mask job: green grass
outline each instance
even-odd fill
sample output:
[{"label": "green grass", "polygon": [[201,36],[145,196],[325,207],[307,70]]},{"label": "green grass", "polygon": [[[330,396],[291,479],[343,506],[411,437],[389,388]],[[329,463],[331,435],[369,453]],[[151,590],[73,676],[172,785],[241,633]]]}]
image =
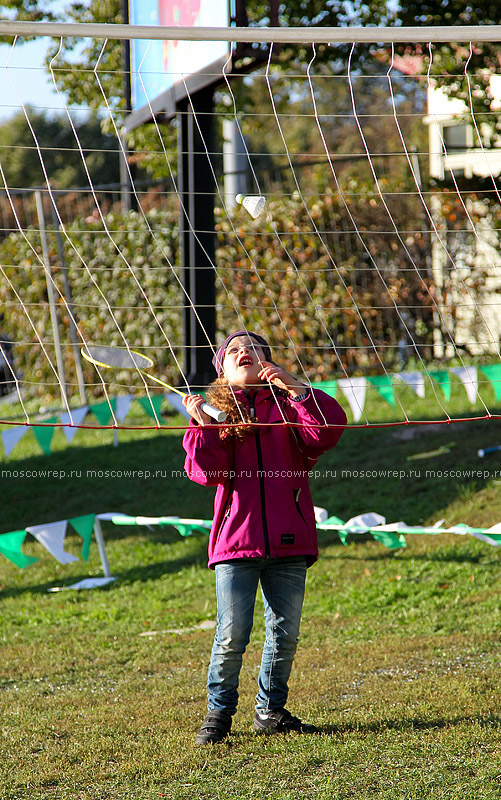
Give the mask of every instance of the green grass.
[{"label": "green grass", "polygon": [[[4,800],[85,800],[229,798],[422,800],[426,798],[498,799],[501,791],[500,682],[500,550],[473,538],[448,535],[407,537],[407,548],[394,554],[372,540],[358,539],[343,547],[333,533],[320,534],[321,559],[309,572],[301,638],[291,681],[290,710],[320,725],[323,735],[262,738],[252,734],[253,707],[263,634],[261,601],[257,603],[255,628],[242,668],[240,705],[230,740],[213,748],[196,748],[193,742],[206,706],[205,681],[213,631],[199,625],[215,620],[214,574],[206,568],[206,537],[200,533],[184,540],[172,529],[103,526],[108,555],[116,582],[101,591],[49,593],[46,589],[102,573],[97,548],[93,544],[89,563],[59,564],[32,539],[23,548],[41,560],[23,571],[0,559],[1,640],[0,659],[0,797]],[[319,465],[321,474],[312,480],[313,500],[344,519],[371,510],[408,523],[463,522],[486,527],[501,520],[499,489],[501,457],[478,460],[477,448],[497,441],[499,423],[463,422],[459,425],[349,431]],[[111,431],[80,431],[69,448],[58,430],[51,456],[41,455],[29,435],[2,466],[13,474],[2,478],[2,532],[94,511],[211,517],[212,492],[169,474],[182,467],[181,431],[119,432],[120,446],[114,447]],[[157,478],[112,477],[110,472],[135,469],[164,472]],[[82,470],[80,479],[41,477],[48,470]],[[71,534],[67,548],[78,554],[82,542]],[[379,470],[381,477],[360,477],[364,470]],[[109,477],[87,476],[89,469],[99,469]],[[27,468],[39,477],[13,477]]]}]

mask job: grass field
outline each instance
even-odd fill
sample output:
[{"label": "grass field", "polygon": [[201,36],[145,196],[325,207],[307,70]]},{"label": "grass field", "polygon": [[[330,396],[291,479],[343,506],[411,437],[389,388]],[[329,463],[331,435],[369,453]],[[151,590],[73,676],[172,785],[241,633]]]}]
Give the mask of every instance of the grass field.
[{"label": "grass field", "polygon": [[[290,710],[322,727],[320,736],[256,737],[252,731],[253,707],[262,640],[262,603],[258,601],[254,634],[244,660],[239,709],[229,741],[212,748],[195,748],[194,738],[206,708],[205,683],[215,615],[214,576],[206,567],[206,537],[200,533],[183,540],[173,529],[121,528],[103,525],[114,584],[98,591],[49,593],[47,589],[101,573],[98,552],[93,544],[89,563],[59,564],[34,541],[27,541],[24,550],[41,560],[23,571],[0,559],[1,638],[0,669],[0,797],[4,800],[135,800],[208,798],[350,798],[490,800],[501,796],[500,675],[500,549],[466,536],[408,536],[406,549],[392,553],[370,539],[341,546],[335,534],[320,534],[321,557],[309,572],[301,638],[291,682]],[[410,524],[431,523],[444,517],[446,525],[462,522],[485,527],[501,521],[501,455],[479,461],[476,449],[495,442],[500,423],[463,422],[448,426],[346,431],[339,446],[319,463],[321,474],[311,481],[314,501],[344,519],[371,510]],[[184,464],[180,431],[120,432],[118,448],[110,431],[79,431],[70,448],[57,431],[52,456],[43,455],[28,435],[3,465],[1,532],[91,512],[118,511],[135,514],[211,517],[212,492],[170,474]],[[67,548],[78,554],[82,541],[70,535]],[[150,471],[150,478],[126,476],[131,470]],[[67,477],[72,470],[83,473],[76,481]]]}]

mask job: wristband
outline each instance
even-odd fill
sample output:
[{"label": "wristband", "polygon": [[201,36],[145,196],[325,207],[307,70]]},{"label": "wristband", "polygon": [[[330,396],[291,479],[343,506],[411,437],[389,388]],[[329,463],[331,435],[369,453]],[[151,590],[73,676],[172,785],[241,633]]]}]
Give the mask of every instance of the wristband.
[{"label": "wristband", "polygon": [[290,400],[293,402],[299,402],[303,401],[308,397],[309,393],[309,389],[293,398],[291,395]]}]

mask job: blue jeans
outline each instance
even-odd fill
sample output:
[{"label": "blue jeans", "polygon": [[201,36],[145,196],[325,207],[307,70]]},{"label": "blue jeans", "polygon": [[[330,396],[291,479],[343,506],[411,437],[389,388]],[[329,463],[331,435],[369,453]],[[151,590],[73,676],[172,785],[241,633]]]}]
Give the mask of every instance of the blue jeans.
[{"label": "blue jeans", "polygon": [[218,709],[234,715],[237,706],[239,677],[243,654],[249,641],[253,622],[256,593],[260,581],[264,604],[266,635],[258,680],[259,690],[256,699],[256,709],[278,709],[285,706],[288,694],[288,682],[297,645],[304,594],[307,564],[303,561],[290,562],[266,561],[262,558],[216,564],[217,625],[208,674],[208,710]]}]

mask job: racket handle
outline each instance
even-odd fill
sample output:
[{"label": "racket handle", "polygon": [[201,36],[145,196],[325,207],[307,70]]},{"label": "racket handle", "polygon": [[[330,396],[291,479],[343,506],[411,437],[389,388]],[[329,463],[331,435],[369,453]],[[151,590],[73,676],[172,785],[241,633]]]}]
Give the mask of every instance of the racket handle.
[{"label": "racket handle", "polygon": [[220,410],[214,407],[207,403],[202,403],[201,410],[213,418],[219,423],[225,422],[226,417],[226,412]]}]

